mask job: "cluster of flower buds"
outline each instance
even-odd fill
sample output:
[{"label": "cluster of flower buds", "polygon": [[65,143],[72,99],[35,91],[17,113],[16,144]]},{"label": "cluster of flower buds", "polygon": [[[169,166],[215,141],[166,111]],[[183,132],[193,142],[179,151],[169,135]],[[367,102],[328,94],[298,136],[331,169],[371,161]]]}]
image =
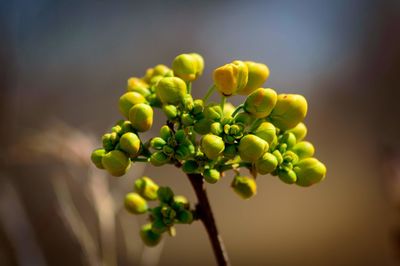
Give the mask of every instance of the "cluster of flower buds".
[{"label": "cluster of flower buds", "polygon": [[[134,184],[134,191],[129,193],[125,197],[125,207],[130,213],[138,215],[148,213],[150,222],[142,226],[140,233],[141,238],[146,245],[151,246],[157,245],[160,241],[163,233],[168,232],[170,236],[175,236],[176,232],[174,226],[176,224],[190,224],[195,219],[196,215],[195,210],[191,210],[189,201],[184,196],[174,195],[173,191],[168,187],[160,187],[152,180],[148,177],[145,176],[136,180]],[[148,201],[155,201],[158,200],[159,204],[153,208],[149,208]]]},{"label": "cluster of flower buds", "polygon": [[[269,68],[265,64],[254,62],[237,60],[217,68],[213,73],[214,82],[203,99],[193,99],[191,94],[192,82],[202,75],[204,67],[204,60],[199,54],[191,53],[178,55],[173,61],[171,69],[164,65],[158,65],[147,70],[143,78],[133,77],[128,79],[127,90],[119,99],[119,110],[125,119],[118,122],[103,138],[103,147],[93,151],[91,159],[98,168],[107,170],[112,176],[122,176],[127,172],[133,163],[143,162],[158,166],[170,164],[180,167],[185,173],[201,175],[205,181],[212,184],[220,180],[226,171],[231,170],[235,173],[231,186],[236,193],[246,200],[255,195],[257,186],[255,180],[258,175],[270,174],[289,184],[296,184],[300,186],[309,186],[324,180],[326,173],[326,166],[314,157],[314,146],[304,139],[307,133],[307,129],[303,121],[307,113],[307,101],[303,96],[295,94],[278,94],[274,89],[261,87],[268,78],[270,73]],[[167,231],[173,234],[173,224],[177,222],[188,223],[193,219],[187,205],[174,196],[169,188],[159,188],[147,179],[142,178],[137,181],[136,191],[127,195],[126,206],[132,213],[142,213],[150,211],[152,223],[143,227],[141,234],[147,244],[158,243],[161,233]],[[147,131],[153,126],[153,108],[160,108],[166,116],[166,123],[160,128],[158,136],[145,141],[141,140],[140,133]],[[242,95],[246,96],[244,103],[235,107],[227,101],[227,96]],[[218,91],[221,96],[221,103],[208,103],[208,98],[214,91]],[[160,206],[149,210],[146,200],[151,200],[160,199]],[[239,172],[244,168],[249,170],[249,176],[244,176]]]}]

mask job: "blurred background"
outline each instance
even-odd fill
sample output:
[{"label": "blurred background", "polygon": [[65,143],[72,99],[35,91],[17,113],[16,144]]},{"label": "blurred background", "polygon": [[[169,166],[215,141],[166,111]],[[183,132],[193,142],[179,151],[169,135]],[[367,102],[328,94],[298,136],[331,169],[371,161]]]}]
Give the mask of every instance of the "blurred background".
[{"label": "blurred background", "polygon": [[[114,178],[95,168],[89,162],[90,152],[100,145],[101,137],[120,117],[117,107],[118,98],[125,91],[127,77],[143,75],[146,69],[160,63],[170,65],[176,55],[186,52],[197,52],[205,56],[206,72],[194,86],[194,95],[201,98],[212,81],[211,73],[214,68],[235,59],[260,61],[269,65],[271,75],[265,86],[275,88],[279,92],[301,93],[308,99],[309,111],[306,121],[309,129],[308,139],[317,147],[316,156],[328,166],[326,181],[307,189],[287,185],[270,176],[261,176],[257,179],[259,195],[247,201],[240,200],[230,189],[231,176],[214,185],[207,187],[219,227],[233,265],[400,265],[400,253],[400,1],[197,1],[84,1],[16,0],[0,2],[0,130],[0,265],[215,265],[215,260],[205,231],[200,223],[178,226],[176,238],[167,237],[157,248],[144,248],[137,232],[146,219],[130,215],[122,208],[124,194],[131,190],[134,179],[145,174],[195,201],[193,191],[184,175],[172,167],[158,168],[136,164],[125,178]],[[154,136],[163,121],[159,121],[147,137]],[[232,97],[232,102],[238,104],[244,98]]]}]

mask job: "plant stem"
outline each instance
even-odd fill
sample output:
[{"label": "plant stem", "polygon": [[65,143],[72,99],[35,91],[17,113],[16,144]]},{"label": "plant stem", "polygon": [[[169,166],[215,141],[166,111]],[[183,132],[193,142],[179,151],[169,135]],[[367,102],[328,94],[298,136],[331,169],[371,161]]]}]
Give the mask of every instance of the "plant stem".
[{"label": "plant stem", "polygon": [[238,106],[237,107],[234,111],[231,116],[233,117],[237,116],[236,115],[240,110],[244,108],[244,104],[241,104]]},{"label": "plant stem", "polygon": [[206,104],[206,103],[208,99],[213,93],[216,87],[214,86],[216,85],[212,85],[208,90],[206,94],[203,99],[204,104]]},{"label": "plant stem", "polygon": [[220,106],[222,110],[222,113],[224,111],[224,107],[226,102],[226,96],[221,96],[221,101]]},{"label": "plant stem", "polygon": [[218,265],[230,265],[228,257],[222,239],[219,234],[212,211],[207,195],[203,178],[200,174],[187,174],[188,177],[193,187],[198,200],[197,210],[198,212],[199,218],[203,223],[205,227],[212,245],[213,249]]}]

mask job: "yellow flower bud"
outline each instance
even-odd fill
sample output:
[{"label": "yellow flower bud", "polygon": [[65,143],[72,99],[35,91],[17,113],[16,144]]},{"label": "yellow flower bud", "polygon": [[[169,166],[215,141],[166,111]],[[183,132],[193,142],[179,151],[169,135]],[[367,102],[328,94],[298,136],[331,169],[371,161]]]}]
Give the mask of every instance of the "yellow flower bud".
[{"label": "yellow flower bud", "polygon": [[302,160],[301,160],[295,165],[293,169],[297,175],[297,179],[296,184],[300,186],[310,186],[321,181],[325,178],[326,173],[326,169],[325,165],[315,158],[307,158]]},{"label": "yellow flower bud", "polygon": [[128,157],[122,151],[116,150],[114,150],[109,152],[102,157],[102,164],[105,169],[112,175],[118,177],[123,175],[129,170],[131,163]]},{"label": "yellow flower bud", "polygon": [[103,157],[106,153],[105,149],[101,149],[101,148],[93,151],[91,155],[91,160],[96,167],[100,169],[104,169],[103,165],[102,164],[102,159]]},{"label": "yellow flower bud", "polygon": [[156,200],[157,198],[157,192],[159,188],[159,187],[153,180],[146,176],[144,176],[141,178],[136,180],[134,184],[134,188],[137,193],[138,193],[144,198],[148,200]]},{"label": "yellow flower bud", "polygon": [[243,95],[247,95],[249,94],[258,88],[260,88],[264,82],[268,79],[269,75],[270,72],[268,67],[264,64],[250,61],[245,61],[246,66],[247,64],[248,70],[248,81],[246,85],[243,89],[237,91],[238,94]]},{"label": "yellow flower bud", "polygon": [[153,69],[152,77],[159,76],[165,76],[170,71],[171,71],[168,67],[162,64],[158,64],[160,65],[156,65]]},{"label": "yellow flower bud", "polygon": [[139,78],[133,77],[132,77],[128,79],[127,84],[127,90],[128,92],[132,91],[133,92],[137,92],[141,94],[142,96],[147,97],[149,94],[150,96],[149,86],[146,82]]},{"label": "yellow flower bud", "polygon": [[251,178],[244,176],[236,176],[233,180],[231,186],[238,195],[244,199],[247,199],[255,195],[257,191],[257,186],[255,181]]},{"label": "yellow flower bud", "polygon": [[215,159],[219,157],[217,156],[220,156],[224,150],[225,146],[224,142],[221,137],[215,135],[209,134],[202,136],[201,142],[201,146],[202,150],[209,159]]},{"label": "yellow flower bud", "polygon": [[271,123],[267,122],[262,122],[257,128],[254,132],[254,136],[255,135],[261,138],[267,142],[270,146],[277,137],[276,134],[276,130],[275,126]]},{"label": "yellow flower bud", "polygon": [[156,88],[156,93],[162,103],[167,104],[176,104],[174,105],[181,103],[184,97],[187,93],[187,89],[186,84],[183,80],[177,77],[166,77],[162,79],[157,83]]},{"label": "yellow flower bud", "polygon": [[287,131],[293,133],[295,136],[297,141],[300,141],[304,139],[307,134],[307,129],[304,123],[301,122],[298,124],[293,128]]},{"label": "yellow flower bud", "polygon": [[225,96],[230,96],[236,94],[237,91],[242,89],[246,86],[248,79],[248,68],[246,64],[241,61],[237,60],[225,65],[218,68],[214,70],[213,77],[216,87],[221,94]]},{"label": "yellow flower bud", "polygon": [[310,142],[306,141],[302,141],[298,143],[293,146],[292,151],[296,153],[300,160],[301,159],[311,157],[313,156],[315,151],[314,147]]},{"label": "yellow flower bud", "polygon": [[129,132],[122,135],[119,142],[120,148],[122,150],[127,153],[132,157],[136,157],[139,154],[140,150],[140,140],[136,134],[131,132]]},{"label": "yellow flower bud", "polygon": [[147,104],[143,103],[141,103],[133,106],[129,111],[129,120],[132,124],[133,128],[135,128],[137,131],[142,132],[148,131],[151,127],[153,123],[153,111],[152,107]]},{"label": "yellow flower bud", "polygon": [[257,160],[255,165],[256,167],[257,172],[263,175],[273,172],[276,168],[278,164],[278,160],[277,159],[273,154],[266,152],[262,157]]},{"label": "yellow flower bud", "polygon": [[145,213],[148,209],[148,206],[146,201],[143,197],[136,193],[132,192],[133,193],[128,193],[125,197],[125,202],[124,200],[125,207],[128,211],[134,214],[141,214]]},{"label": "yellow flower bud", "polygon": [[293,128],[298,124],[303,121],[306,115],[308,106],[307,107],[307,102],[305,98],[301,95],[293,94],[278,94],[278,99],[275,107],[272,111],[269,117],[272,123],[277,127],[283,130],[287,130]]},{"label": "yellow flower bud", "polygon": [[204,66],[204,61],[202,57],[200,55],[192,53],[193,54],[182,54],[177,56],[174,60],[172,66],[173,71],[175,76],[177,76],[186,81],[192,81],[198,78],[198,76],[202,73]]},{"label": "yellow flower bud", "polygon": [[250,94],[248,96],[245,101],[244,106],[245,111],[257,118],[263,118],[269,115],[275,106],[277,101],[277,95],[275,91],[271,89],[258,88]]},{"label": "yellow flower bud", "polygon": [[268,150],[268,143],[262,139],[256,136],[257,135],[248,134],[241,139],[238,147],[239,153],[240,156],[243,161],[254,162],[260,158],[264,153],[264,152]]},{"label": "yellow flower bud", "polygon": [[122,115],[128,118],[129,114],[129,110],[135,105],[140,103],[144,103],[147,101],[146,100],[142,95],[137,92],[127,92],[120,97],[119,102],[119,109]]}]

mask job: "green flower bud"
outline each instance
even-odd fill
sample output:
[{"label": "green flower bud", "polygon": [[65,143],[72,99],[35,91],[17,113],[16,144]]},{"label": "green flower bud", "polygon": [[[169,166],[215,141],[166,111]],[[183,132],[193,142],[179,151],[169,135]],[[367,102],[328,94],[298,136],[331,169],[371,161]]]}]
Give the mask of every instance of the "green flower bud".
[{"label": "green flower bud", "polygon": [[91,160],[96,167],[100,169],[104,169],[104,168],[102,164],[102,159],[106,152],[104,149],[99,148],[99,149],[94,150],[91,155]]},{"label": "green flower bud", "polygon": [[325,165],[315,158],[307,158],[300,161],[295,165],[294,170],[296,172],[297,176],[297,180],[296,184],[300,186],[310,186],[321,181],[325,178],[326,173],[326,169]]},{"label": "green flower bud", "polygon": [[208,183],[213,184],[219,181],[220,177],[221,177],[220,172],[215,169],[205,169],[203,173],[204,180]]},{"label": "green flower bud", "polygon": [[204,135],[210,132],[210,128],[213,121],[210,120],[206,118],[202,118],[204,119],[201,119],[194,124],[194,130],[199,134]]},{"label": "green flower bud", "polygon": [[129,114],[129,119],[132,124],[132,125],[137,131],[142,132],[148,131],[151,127],[153,123],[153,111],[152,107],[146,104],[142,103],[138,104],[137,104],[130,109]]},{"label": "green flower bud", "polygon": [[193,106],[192,113],[195,115],[202,113],[204,109],[204,104],[203,100],[199,99],[197,99],[193,101]]},{"label": "green flower bud", "polygon": [[172,135],[172,130],[168,127],[170,126],[165,125],[161,127],[160,132],[160,137],[166,141],[170,141],[169,140]]},{"label": "green flower bud", "polygon": [[163,107],[162,108],[164,112],[168,119],[173,119],[177,117],[178,113],[177,107],[174,105],[163,105]]},{"label": "green flower bud", "polygon": [[293,164],[297,163],[299,158],[298,158],[297,154],[291,151],[286,151],[283,155],[283,162],[287,163],[291,163]]},{"label": "green flower bud", "polygon": [[268,68],[265,64],[249,61],[243,62],[247,65],[248,69],[248,80],[246,86],[242,89],[237,91],[237,93],[243,95],[247,95],[251,93],[258,88],[260,88],[264,82],[268,79],[269,75],[270,72]]},{"label": "green flower bud", "polygon": [[123,121],[120,126],[121,126],[121,129],[120,134],[123,134],[134,131],[134,130],[130,121]]},{"label": "green flower bud", "polygon": [[244,110],[252,115],[257,118],[263,118],[268,116],[271,112],[275,106],[277,102],[277,95],[275,91],[271,89],[258,88],[250,94],[247,97],[244,104]]},{"label": "green flower bud", "polygon": [[175,205],[180,206],[184,209],[188,209],[190,208],[190,204],[187,198],[181,195],[175,195],[173,198],[173,200],[175,204]]},{"label": "green flower bud", "polygon": [[202,150],[209,159],[215,159],[219,157],[217,156],[220,156],[224,150],[225,146],[224,142],[221,137],[215,135],[210,134],[204,135],[201,140],[201,146]]},{"label": "green flower bud", "polygon": [[175,150],[174,152],[174,148],[168,145],[164,145],[162,148],[163,153],[164,153],[169,156],[173,154],[174,154]]},{"label": "green flower bud", "polygon": [[102,158],[102,164],[105,169],[112,175],[118,177],[123,175],[129,170],[131,163],[128,157],[121,151],[117,150],[113,150],[105,154]]},{"label": "green flower bud", "polygon": [[277,138],[276,135],[276,130],[275,126],[271,123],[267,122],[262,122],[257,128],[254,132],[254,134],[264,140],[270,144]]},{"label": "green flower bud", "polygon": [[243,131],[244,129],[242,125],[240,124],[235,124],[230,126],[228,134],[229,134],[236,137],[242,137],[243,135]]},{"label": "green flower bud", "polygon": [[273,154],[266,152],[262,157],[257,160],[255,164],[257,172],[260,174],[264,175],[270,173],[274,171],[278,165],[278,161],[276,157]]},{"label": "green flower bud", "polygon": [[167,104],[173,104],[175,105],[181,103],[183,99],[187,92],[186,83],[181,79],[177,77],[167,77],[162,79],[157,83],[156,88],[156,93],[157,95],[160,99],[162,103]]},{"label": "green flower bud", "polygon": [[247,199],[255,195],[256,193],[257,188],[256,183],[254,179],[244,176],[236,176],[233,180],[231,186],[236,193],[241,197],[244,199]]},{"label": "green flower bud", "polygon": [[284,183],[291,184],[295,183],[297,179],[297,177],[296,173],[292,170],[280,170],[282,171],[278,171],[278,175],[280,180],[284,182]]},{"label": "green flower bud", "polygon": [[169,162],[169,157],[167,155],[160,151],[153,153],[150,158],[150,163],[154,166],[161,166]]},{"label": "green flower bud", "polygon": [[146,99],[140,94],[136,92],[127,92],[120,97],[119,102],[119,109],[122,115],[128,118],[129,114],[129,110],[135,105],[141,103],[145,103],[146,101]]},{"label": "green flower bud", "polygon": [[135,77],[131,77],[133,78],[129,78],[127,82],[127,91],[130,92],[136,92],[140,94],[144,97],[146,97],[150,95],[150,90],[148,89],[149,87],[147,83],[140,79]]},{"label": "green flower bud", "polygon": [[132,157],[134,157],[138,155],[140,151],[140,147],[141,143],[140,140],[136,134],[129,132],[121,136],[119,143],[120,147],[120,149],[127,153]]},{"label": "green flower bud", "polygon": [[167,203],[167,204],[171,203],[174,197],[174,194],[170,187],[160,187],[157,192],[158,196],[158,200],[159,198],[160,202]]},{"label": "green flower bud", "polygon": [[168,228],[164,222],[164,219],[156,219],[152,222],[151,226],[151,230],[152,232],[157,234],[161,234],[167,231],[168,229]]},{"label": "green flower bud", "polygon": [[230,96],[241,90],[246,86],[248,79],[248,67],[244,62],[236,60],[231,63],[225,65],[218,68],[214,70],[213,75],[214,82],[218,90],[222,95],[226,96]]},{"label": "green flower bud", "polygon": [[222,123],[216,122],[215,122],[211,124],[210,131],[211,133],[218,136],[219,135],[223,132],[223,128],[221,124]]},{"label": "green flower bud", "polygon": [[104,134],[102,138],[103,148],[107,151],[113,150],[119,139],[117,133],[113,132],[114,133],[110,133]]},{"label": "green flower bud", "polygon": [[257,135],[248,134],[241,139],[238,147],[239,153],[240,156],[243,161],[254,162],[260,158],[264,153],[264,152],[268,150],[268,143],[262,139],[256,136]]},{"label": "green flower bud", "polygon": [[181,119],[183,125],[188,126],[192,125],[196,122],[195,121],[190,114],[186,113],[184,114],[182,114]]},{"label": "green flower bud", "polygon": [[314,147],[310,142],[306,141],[302,141],[298,143],[292,148],[292,151],[296,153],[300,159],[308,158],[313,156],[315,151]]},{"label": "green flower bud", "polygon": [[150,143],[150,147],[152,147],[154,149],[159,150],[164,149],[162,148],[166,145],[166,141],[162,138],[158,137],[155,137],[151,139]]},{"label": "green flower bud", "polygon": [[122,129],[120,125],[116,125],[112,127],[111,130],[114,134],[114,131],[118,136],[120,134]]},{"label": "green flower bud", "polygon": [[281,153],[279,152],[281,151],[276,150],[271,153],[277,158],[277,159],[279,166],[283,161],[283,157]]},{"label": "green flower bud", "polygon": [[164,76],[168,74],[171,70],[166,66],[162,64],[158,64],[160,65],[156,65],[153,69],[152,77],[157,76]]},{"label": "green flower bud", "polygon": [[252,124],[256,118],[249,114],[250,113],[243,112],[238,114],[235,117],[235,122],[237,123],[241,123],[245,126],[248,126]]},{"label": "green flower bud", "polygon": [[130,212],[134,214],[141,214],[145,213],[148,209],[148,206],[146,200],[141,196],[137,193],[131,192],[126,195],[124,200],[125,208]]},{"label": "green flower bud", "polygon": [[196,54],[181,54],[176,57],[173,62],[172,67],[173,70],[175,75],[181,78],[186,81],[192,81],[196,79],[202,72],[204,67],[204,63],[203,59],[200,55]]},{"label": "green flower bud", "polygon": [[148,224],[143,225],[140,231],[140,236],[145,245],[151,247],[155,246],[160,242],[162,237],[161,234],[156,233],[152,231],[152,226],[149,222]]},{"label": "green flower bud", "polygon": [[190,94],[186,94],[183,99],[183,105],[186,111],[190,111],[192,110],[194,106],[194,102],[192,96]]},{"label": "green flower bud", "polygon": [[166,225],[168,225],[173,221],[176,216],[176,212],[171,207],[167,206],[162,206],[161,212],[164,219],[163,219]]},{"label": "green flower bud", "polygon": [[237,150],[236,145],[232,144],[228,144],[227,146],[226,144],[223,154],[224,156],[231,159],[235,157],[237,154]]},{"label": "green flower bud", "polygon": [[175,158],[179,160],[184,160],[191,156],[191,151],[189,147],[188,146],[183,144],[184,145],[179,145],[175,152]]},{"label": "green flower bud", "polygon": [[156,200],[157,198],[158,185],[151,179],[148,177],[144,176],[141,178],[137,179],[134,183],[134,187],[135,191],[141,195],[144,198],[148,200]]},{"label": "green flower bud", "polygon": [[198,163],[194,160],[187,160],[189,161],[185,161],[182,166],[182,170],[186,173],[195,173],[197,170],[199,166],[198,167]]},{"label": "green flower bud", "polygon": [[296,143],[297,142],[296,138],[294,134],[290,132],[285,132],[282,136],[280,140],[280,143],[284,143],[286,144],[288,149],[292,148]]},{"label": "green flower bud", "polygon": [[193,215],[191,211],[187,210],[183,210],[179,212],[177,216],[177,220],[181,223],[185,224],[189,224],[192,223],[193,219]]},{"label": "green flower bud", "polygon": [[295,136],[297,141],[300,141],[304,139],[307,134],[307,129],[304,123],[301,122],[298,124],[293,128],[287,131],[293,133]]},{"label": "green flower bud", "polygon": [[183,129],[179,129],[181,130],[176,131],[175,136],[175,140],[179,143],[183,143],[186,139],[186,134],[184,130]]},{"label": "green flower bud", "polygon": [[303,121],[306,115],[307,111],[307,102],[305,98],[301,95],[293,94],[278,94],[278,99],[274,109],[273,109],[269,118],[274,125],[283,130],[287,130],[295,127],[299,123]]},{"label": "green flower bud", "polygon": [[207,106],[204,111],[204,116],[208,119],[214,121],[220,121],[223,116],[223,113],[220,105],[215,103]]}]

